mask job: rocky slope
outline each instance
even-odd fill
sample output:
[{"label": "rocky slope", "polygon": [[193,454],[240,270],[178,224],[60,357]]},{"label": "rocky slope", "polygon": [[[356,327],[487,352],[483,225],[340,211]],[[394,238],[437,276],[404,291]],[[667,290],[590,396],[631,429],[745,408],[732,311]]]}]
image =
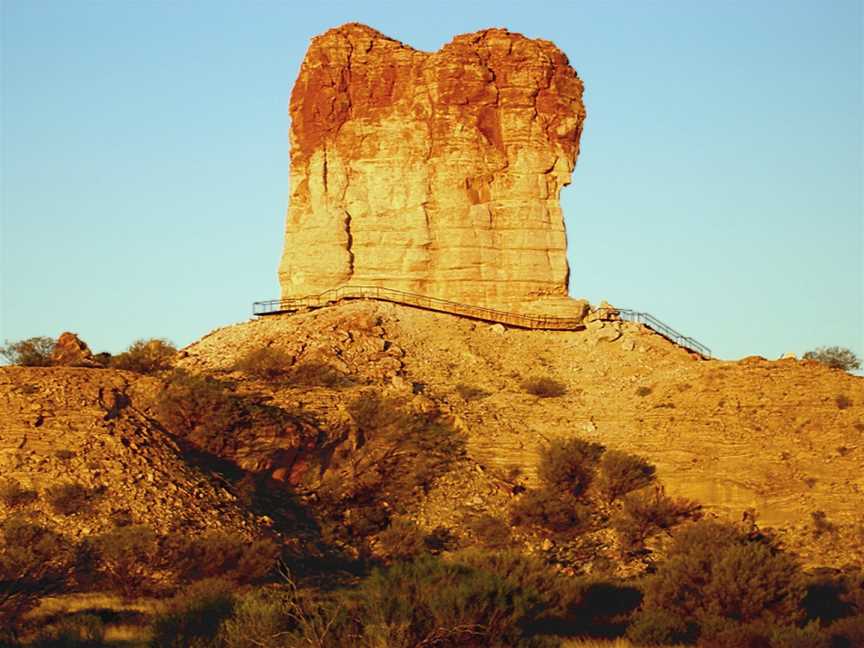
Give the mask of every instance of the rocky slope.
[{"label": "rocky slope", "polygon": [[314,38],[309,48],[291,96],[291,190],[280,276],[283,298],[313,295],[341,285],[379,285],[470,304],[523,312],[580,314],[582,306],[566,298],[568,281],[567,246],[558,192],[568,183],[575,164],[585,112],[582,100],[583,85],[564,54],[552,44],[496,28],[459,36],[436,53],[420,52],[360,24],[347,24]]},{"label": "rocky slope", "polygon": [[[0,372],[0,474],[4,480],[13,479],[24,489],[37,492],[36,501],[11,509],[0,500],[0,520],[11,514],[20,514],[75,539],[104,532],[120,524],[147,524],[160,535],[220,529],[251,536],[263,527],[210,472],[191,466],[170,434],[140,408],[151,401],[159,383],[155,380],[127,372],[105,369],[55,367],[43,368],[1,367]],[[49,489],[64,484],[77,484],[86,490],[86,501],[78,512],[57,513],[50,503]]]},{"label": "rocky slope", "polygon": [[[270,317],[217,330],[185,350],[181,365],[191,370],[225,372],[250,390],[270,393],[275,404],[313,416],[338,439],[351,425],[346,406],[356,394],[373,387],[406,400],[419,412],[436,407],[467,435],[468,453],[459,469],[444,477],[416,507],[417,520],[431,528],[482,511],[502,512],[513,498],[514,473],[529,486],[533,482],[539,446],[553,438],[575,435],[645,456],[658,467],[658,474],[670,494],[698,499],[712,512],[736,520],[754,515],[761,526],[773,528],[812,565],[837,565],[864,561],[864,526],[860,520],[864,491],[864,379],[811,362],[750,358],[737,362],[701,360],[638,324],[593,322],[585,331],[557,332],[518,330],[385,303],[351,302],[301,314]],[[273,387],[231,371],[233,365],[246,351],[264,347],[282,349],[297,364],[330,365],[343,379],[337,387],[307,383]],[[525,392],[522,382],[530,377],[550,377],[566,385],[566,395],[542,399]],[[828,532],[814,521],[821,511],[829,524]]]}]

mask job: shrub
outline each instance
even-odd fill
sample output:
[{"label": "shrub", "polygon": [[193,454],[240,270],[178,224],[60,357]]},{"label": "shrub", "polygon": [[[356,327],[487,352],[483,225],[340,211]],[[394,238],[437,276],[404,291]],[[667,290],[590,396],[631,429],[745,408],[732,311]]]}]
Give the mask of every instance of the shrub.
[{"label": "shrub", "polygon": [[89,490],[77,483],[70,483],[58,484],[50,486],[45,492],[45,496],[47,501],[55,513],[67,516],[73,515],[78,513],[87,512],[92,494]]},{"label": "shrub", "polygon": [[269,575],[274,569],[280,553],[278,545],[272,539],[258,539],[251,541],[238,535],[219,531],[211,531],[201,535],[181,540],[170,550],[172,555],[172,568],[176,570],[181,579],[188,582],[208,578],[218,577],[240,583],[249,583],[258,581]]},{"label": "shrub", "polygon": [[640,397],[644,397],[650,395],[653,390],[651,387],[645,386],[640,386],[636,391],[636,395]]},{"label": "shrub", "polygon": [[14,508],[28,504],[36,500],[38,496],[37,492],[33,490],[23,488],[18,481],[12,478],[6,478],[0,482],[0,499],[7,508]]},{"label": "shrub", "polygon": [[2,537],[0,544],[0,627],[13,629],[24,613],[36,605],[41,597],[61,590],[71,581],[74,571],[74,554],[71,545],[57,534],[16,516],[7,518],[0,523],[0,533]]},{"label": "shrub", "polygon": [[578,438],[573,438],[565,440],[556,440],[540,450],[538,475],[543,483],[551,489],[569,493],[575,496],[581,495],[591,482],[598,460],[604,449],[602,445],[588,442]]},{"label": "shrub", "polygon": [[651,646],[660,645],[664,646],[681,643],[689,643],[694,637],[696,629],[689,625],[682,619],[672,613],[662,609],[649,608],[641,612],[629,626],[626,633],[628,638],[638,645]]},{"label": "shrub", "polygon": [[835,397],[835,402],[838,408],[839,409],[844,410],[852,406],[853,404],[852,400],[844,394],[840,394]]},{"label": "shrub", "polygon": [[641,488],[651,483],[655,474],[655,467],[642,458],[625,452],[614,450],[609,450],[601,457],[598,484],[601,492],[606,496],[608,500],[612,501],[630,492]]},{"label": "shrub", "polygon": [[94,537],[89,543],[95,553],[99,569],[106,579],[108,586],[129,597],[140,595],[142,587],[149,581],[148,572],[156,555],[157,549],[156,535],[151,528],[145,525],[119,526],[104,534]]},{"label": "shrub", "polygon": [[537,526],[562,536],[572,536],[585,530],[590,521],[591,510],[570,493],[563,493],[546,488],[526,490],[511,506],[511,523],[516,526]]},{"label": "shrub", "polygon": [[474,386],[467,385],[463,383],[460,383],[456,385],[455,389],[459,396],[466,401],[472,401],[482,399],[487,397],[491,394],[484,389]]},{"label": "shrub", "polygon": [[55,456],[62,461],[69,461],[77,456],[75,452],[67,449],[60,449],[55,452]]},{"label": "shrub", "polygon": [[49,337],[34,337],[16,342],[6,341],[5,345],[0,346],[0,353],[10,364],[25,366],[52,366],[51,356],[57,340]]},{"label": "shrub", "polygon": [[115,368],[145,374],[150,374],[171,369],[178,349],[168,340],[154,338],[148,340],[140,339],[132,343],[126,351],[110,358],[110,365]]},{"label": "shrub", "polygon": [[285,638],[295,629],[296,623],[292,617],[291,596],[285,592],[263,589],[246,592],[235,599],[232,614],[221,623],[216,644],[225,648],[257,648],[262,646],[289,645],[284,640],[276,644],[277,637]]},{"label": "shrub", "polygon": [[523,628],[535,618],[543,604],[543,596],[529,588],[522,588],[494,573],[425,556],[410,563],[398,563],[386,570],[378,570],[362,583],[357,595],[361,622],[358,632],[362,645],[411,646],[417,645],[458,646],[524,646]]},{"label": "shrub", "polygon": [[765,542],[753,540],[730,525],[712,521],[703,521],[692,524],[678,533],[665,561],[645,584],[646,609],[664,610],[688,622],[707,625],[732,621],[738,623],[763,622],[775,626],[795,624],[802,618],[800,606],[804,592],[798,567],[793,559]]},{"label": "shrub", "polygon": [[414,522],[404,519],[397,519],[392,522],[378,537],[383,554],[391,560],[408,560],[427,552],[427,546],[425,542],[426,535]]},{"label": "shrub", "polygon": [[858,615],[841,619],[833,623],[827,628],[826,633],[831,637],[832,643],[832,648],[854,648],[857,646],[864,646],[864,612]]},{"label": "shrub", "polygon": [[806,352],[803,356],[804,360],[814,360],[833,368],[838,368],[848,371],[861,368],[861,361],[852,351],[847,348],[836,346],[822,347]]},{"label": "shrub", "polygon": [[208,648],[214,645],[216,636],[223,621],[230,616],[234,608],[233,585],[224,581],[209,579],[193,584],[183,592],[170,600],[165,611],[155,616],[153,623],[151,645],[155,648]]},{"label": "shrub", "polygon": [[683,498],[673,499],[667,496],[661,486],[629,494],[624,497],[622,508],[610,521],[610,525],[617,533],[624,551],[633,552],[642,550],[648,537],[662,531],[667,531],[684,520],[698,516],[700,509],[699,505]]},{"label": "shrub", "polygon": [[474,537],[485,547],[491,549],[501,549],[509,546],[512,542],[512,535],[510,526],[506,521],[488,514],[479,515],[468,517],[464,522],[465,526]]},{"label": "shrub", "polygon": [[284,350],[273,347],[265,347],[251,350],[244,355],[235,364],[233,368],[262,380],[272,381],[282,378],[291,369],[292,359]]},{"label": "shrub", "polygon": [[535,377],[523,381],[521,387],[528,393],[541,398],[550,398],[564,396],[567,392],[567,387],[559,381],[548,377]]}]

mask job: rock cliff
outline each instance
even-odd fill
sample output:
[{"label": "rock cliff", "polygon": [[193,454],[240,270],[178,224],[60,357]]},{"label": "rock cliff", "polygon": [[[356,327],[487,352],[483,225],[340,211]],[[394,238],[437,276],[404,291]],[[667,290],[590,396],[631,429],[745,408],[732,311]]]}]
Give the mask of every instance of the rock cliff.
[{"label": "rock cliff", "polygon": [[570,314],[581,312],[585,303],[567,299],[568,271],[566,237],[558,192],[568,183],[576,161],[585,112],[582,100],[583,85],[564,54],[555,45],[496,28],[459,36],[436,53],[420,52],[360,24],[347,24],[312,40],[291,97],[291,188],[284,251],[279,271],[283,299],[314,294],[339,286],[378,285],[470,304],[518,311]]}]

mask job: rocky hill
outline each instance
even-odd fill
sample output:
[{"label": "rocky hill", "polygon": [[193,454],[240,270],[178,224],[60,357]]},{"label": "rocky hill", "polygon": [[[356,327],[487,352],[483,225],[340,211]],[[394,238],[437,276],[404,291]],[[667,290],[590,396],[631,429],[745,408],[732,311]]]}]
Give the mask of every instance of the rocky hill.
[{"label": "rocky hill", "polygon": [[[128,372],[107,369],[60,367],[1,367],[0,372],[0,474],[6,484],[13,479],[24,492],[31,493],[26,504],[11,507],[0,498],[0,519],[16,513],[74,539],[106,532],[118,526],[133,524],[147,525],[161,535],[199,533],[215,529],[251,537],[264,527],[210,471],[194,466],[169,432],[142,410],[157,391],[160,381]],[[63,496],[59,488],[71,487]]]},{"label": "rocky hill", "polygon": [[[702,360],[643,326],[624,322],[592,322],[584,331],[558,332],[521,330],[385,303],[358,301],[298,314],[269,317],[216,330],[183,351],[179,365],[195,372],[215,372],[238,382],[238,390],[267,395],[275,405],[313,417],[322,431],[321,443],[350,443],[352,424],[349,405],[358,394],[371,389],[404,401],[416,412],[438,411],[467,438],[467,455],[415,505],[413,516],[428,529],[443,524],[457,528],[464,517],[484,512],[502,516],[520,487],[533,484],[539,448],[554,438],[577,436],[644,456],[658,467],[658,475],[670,494],[697,499],[711,512],[733,520],[755,518],[760,526],[773,528],[788,545],[801,553],[809,565],[840,565],[864,560],[864,528],[860,518],[864,497],[864,379],[808,361],[749,358],[740,361]],[[271,385],[231,369],[248,352],[262,347],[285,352],[300,377],[311,366],[317,378]],[[545,377],[564,385],[563,395],[541,398],[526,390],[525,381]]]}]

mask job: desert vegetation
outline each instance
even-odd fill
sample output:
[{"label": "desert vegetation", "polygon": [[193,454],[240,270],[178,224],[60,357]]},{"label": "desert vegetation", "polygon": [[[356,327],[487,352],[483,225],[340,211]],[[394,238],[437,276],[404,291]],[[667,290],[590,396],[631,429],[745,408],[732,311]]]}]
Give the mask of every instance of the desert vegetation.
[{"label": "desert vegetation", "polygon": [[50,337],[40,336],[14,342],[6,341],[4,345],[0,346],[0,354],[11,364],[25,366],[50,366],[52,353],[56,340]]},{"label": "desert vegetation", "polygon": [[171,369],[177,350],[171,342],[164,339],[155,338],[147,340],[137,340],[130,345],[126,351],[110,358],[110,366],[114,368],[137,372],[137,373],[150,374]]},{"label": "desert vegetation", "polygon": [[814,360],[830,367],[849,371],[861,368],[861,361],[854,352],[847,348],[836,346],[825,346],[807,352],[803,355],[803,359],[808,360]]},{"label": "desert vegetation", "polygon": [[[159,529],[123,506],[104,506],[118,494],[72,478],[51,484],[3,474],[0,484],[0,622],[0,646],[296,647],[469,646],[654,646],[836,648],[864,643],[864,575],[857,569],[805,572],[793,550],[754,524],[733,524],[710,517],[696,502],[669,495],[647,458],[565,432],[541,446],[534,471],[508,463],[494,471],[489,482],[508,494],[491,508],[455,501],[453,519],[425,518],[421,504],[449,474],[481,470],[468,457],[466,435],[441,402],[408,385],[402,392],[359,380],[330,358],[293,360],[271,346],[249,352],[223,370],[197,373],[174,368],[175,349],[167,343],[140,340],[110,362],[112,367],[153,375],[145,383],[159,386],[141,416],[151,417],[189,463],[211,475],[242,506],[269,520],[265,530]],[[305,471],[278,481],[270,470],[240,468],[239,449],[250,439],[290,437],[315,449],[304,457]],[[302,435],[296,402],[327,390],[342,414],[340,426],[310,440]],[[40,601],[54,595],[115,597],[112,603],[38,615]],[[541,399],[567,395],[567,385],[550,378],[532,378],[521,383],[522,390]],[[68,471],[89,459],[79,446],[58,444],[48,454],[50,461]],[[840,523],[813,509],[806,533],[833,543]],[[128,618],[132,636],[118,639],[119,602],[143,601],[147,612]],[[491,395],[479,387],[462,383],[444,390],[464,404]],[[839,388],[820,397],[833,410],[855,407],[849,390]],[[629,397],[648,398],[654,387],[627,387]],[[64,525],[73,522],[93,530],[68,535]]]}]

